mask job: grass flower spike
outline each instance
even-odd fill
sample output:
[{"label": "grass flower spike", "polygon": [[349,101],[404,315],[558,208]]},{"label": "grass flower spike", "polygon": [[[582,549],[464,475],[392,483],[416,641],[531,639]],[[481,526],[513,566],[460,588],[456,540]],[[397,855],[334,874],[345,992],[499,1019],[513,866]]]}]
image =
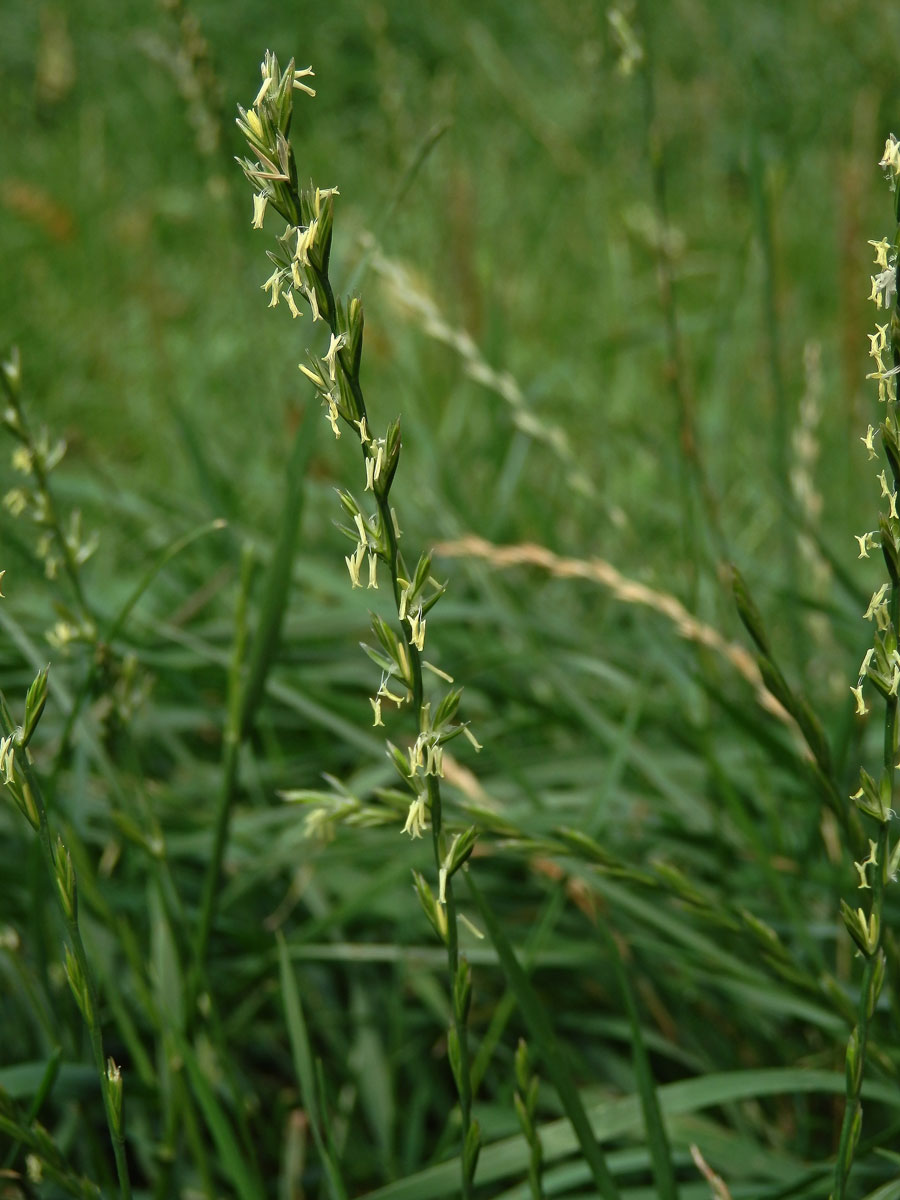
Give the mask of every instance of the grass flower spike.
[{"label": "grass flower spike", "polygon": [[[399,419],[394,419],[381,436],[370,419],[361,383],[364,318],[360,298],[336,299],[328,272],[337,187],[298,189],[296,166],[289,138],[294,90],[315,95],[305,81],[312,69],[296,70],[293,59],[282,73],[274,54],[267,52],[261,65],[262,83],[250,110],[240,108],[237,121],[253,157],[238,160],[254,191],[252,226],[261,230],[268,208],[274,208],[288,223],[268,256],[275,268],[262,286],[274,308],[283,297],[294,317],[302,301],[308,305],[314,323],[321,320],[330,331],[325,353],[310,352],[298,368],[315,389],[336,439],[345,431],[358,443],[363,463],[361,495],[372,498],[367,504],[345,489],[337,494],[348,523],[341,526],[354,548],[344,559],[352,588],[378,589],[379,569],[388,575],[396,609],[396,623],[393,627],[376,614],[372,616],[373,643],[362,647],[381,673],[378,689],[370,699],[375,727],[385,725],[382,701],[412,712],[416,730],[406,749],[388,741],[387,752],[410,794],[403,832],[415,840],[431,829],[433,856],[440,892],[436,903],[427,883],[419,876],[416,889],[428,917],[446,945],[453,1018],[447,1047],[460,1101],[462,1147],[462,1196],[471,1197],[480,1145],[480,1131],[472,1116],[472,1095],[466,1026],[469,993],[467,964],[459,956],[453,875],[465,864],[474,846],[475,832],[471,827],[448,841],[442,807],[443,745],[468,729],[456,716],[461,694],[457,688],[438,694],[436,682],[426,689],[424,678],[427,615],[441,597],[445,587],[432,575],[430,554],[423,554],[409,566],[400,548],[399,522],[389,500],[402,446]],[[444,672],[432,668],[434,678],[452,684]],[[446,920],[436,919],[435,912],[446,912]]]},{"label": "grass flower spike", "polygon": [[857,1016],[846,1050],[846,1100],[835,1166],[833,1199],[843,1200],[863,1123],[861,1092],[871,1025],[885,976],[886,958],[882,943],[885,887],[894,879],[890,824],[895,814],[898,760],[898,690],[900,686],[900,523],[897,512],[897,494],[900,489],[900,428],[896,381],[900,363],[900,319],[896,310],[898,247],[900,236],[900,154],[896,137],[890,135],[880,164],[895,198],[895,219],[899,224],[893,242],[884,237],[870,241],[879,273],[872,277],[870,299],[880,312],[892,309],[890,322],[878,323],[869,338],[869,353],[875,368],[867,377],[877,382],[877,400],[883,411],[877,429],[870,424],[862,440],[870,458],[877,457],[876,442],[879,435],[887,466],[876,475],[882,502],[877,530],[856,537],[860,559],[880,547],[889,578],[874,592],[864,615],[873,624],[873,644],[864,656],[856,685],[850,687],[859,717],[870,711],[863,692],[868,683],[884,703],[883,761],[877,777],[862,769],[859,786],[851,798],[875,826],[876,837],[868,839],[868,855],[854,863],[861,903],[857,907],[842,901],[842,918],[863,962]]}]

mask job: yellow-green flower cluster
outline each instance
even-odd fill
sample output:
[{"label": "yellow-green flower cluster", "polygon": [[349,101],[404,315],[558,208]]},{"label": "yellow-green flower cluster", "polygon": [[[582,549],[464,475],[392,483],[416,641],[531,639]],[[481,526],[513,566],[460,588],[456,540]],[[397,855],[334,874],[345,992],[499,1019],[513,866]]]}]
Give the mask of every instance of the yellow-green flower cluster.
[{"label": "yellow-green flower cluster", "polygon": [[[890,828],[895,815],[900,699],[900,521],[896,497],[900,486],[900,436],[896,384],[900,361],[900,321],[897,309],[898,237],[892,242],[885,238],[870,241],[879,273],[871,277],[870,299],[880,311],[890,310],[890,321],[878,324],[869,338],[869,354],[875,365],[867,377],[877,382],[879,404],[884,407],[877,427],[870,424],[862,440],[870,459],[877,458],[876,437],[887,466],[878,473],[881,504],[878,527],[857,537],[861,559],[877,547],[882,553],[888,577],[872,595],[864,616],[874,624],[873,641],[860,666],[857,684],[851,688],[859,716],[869,712],[863,693],[866,682],[874,686],[884,702],[883,760],[877,776],[861,768],[858,787],[850,799],[876,828],[876,838],[868,840],[868,854],[854,862],[858,890],[866,892],[865,905],[854,907],[841,900],[843,922],[863,961],[856,1023],[848,1039],[845,1063],[846,1100],[834,1170],[833,1200],[844,1200],[862,1126],[861,1094],[870,1028],[886,974],[887,959],[882,941],[885,888],[896,880],[900,851],[900,840],[891,845]],[[900,237],[900,146],[891,134],[880,163],[895,196],[895,217]]]},{"label": "yellow-green flower cluster", "polygon": [[[381,439],[372,432],[360,378],[364,316],[359,298],[336,300],[328,274],[336,189],[298,189],[296,167],[288,138],[294,90],[313,92],[303,81],[312,71],[296,69],[292,61],[282,73],[273,54],[267,53],[262,64],[262,83],[250,111],[240,109],[238,122],[254,157],[239,161],[254,190],[252,225],[261,229],[268,207],[274,207],[288,223],[270,257],[275,269],[264,285],[274,308],[283,296],[293,316],[298,315],[297,297],[307,300],[315,320],[321,319],[330,331],[329,346],[322,356],[310,352],[300,369],[316,389],[336,438],[345,424],[354,431],[363,454],[365,489],[375,503],[365,507],[347,490],[337,493],[350,523],[342,527],[355,548],[344,558],[353,588],[362,587],[361,570],[368,563],[368,588],[377,589],[379,562],[386,570],[397,617],[393,627],[377,613],[370,614],[375,644],[362,647],[382,673],[378,691],[370,698],[375,726],[383,725],[382,702],[408,707],[417,724],[415,739],[403,749],[388,742],[388,754],[412,796],[402,831],[416,839],[429,828],[439,880],[438,899],[419,876],[416,890],[428,918],[446,946],[453,1002],[453,1023],[448,1036],[448,1055],[459,1095],[463,1153],[462,1196],[469,1200],[481,1142],[477,1123],[472,1118],[471,1068],[468,1059],[466,1023],[471,993],[471,974],[459,955],[456,910],[451,877],[466,863],[477,837],[474,827],[448,840],[443,827],[441,785],[444,743],[468,729],[456,717],[461,691],[453,688],[441,698],[427,698],[422,674],[427,668],[452,686],[452,678],[424,660],[426,616],[445,590],[431,575],[431,554],[423,554],[411,571],[400,548],[401,533],[389,497],[401,450],[400,422],[394,418]],[[329,820],[316,811],[307,828],[320,834],[329,828]]]},{"label": "yellow-green flower cluster", "polygon": [[[861,664],[857,684],[851,688],[859,716],[869,712],[863,694],[864,681],[870,680],[886,699],[896,699],[900,685],[900,655],[890,610],[891,589],[900,574],[900,525],[897,481],[900,476],[900,429],[898,425],[896,379],[900,368],[897,364],[897,315],[893,311],[891,320],[876,324],[874,333],[869,334],[869,355],[875,367],[866,377],[877,382],[879,404],[884,405],[884,417],[877,427],[870,424],[861,440],[870,460],[879,458],[875,440],[879,437],[890,470],[882,469],[877,476],[881,497],[886,504],[877,528],[855,536],[859,549],[858,558],[869,558],[869,550],[882,549],[892,582],[884,584],[873,594],[865,614],[865,619],[874,621],[876,628],[874,643]],[[874,248],[877,274],[871,277],[870,299],[880,311],[890,310],[897,300],[897,245],[883,237],[868,243]],[[895,193],[900,173],[900,145],[892,134],[886,142],[884,154],[879,163]]]},{"label": "yellow-green flower cluster", "polygon": [[270,206],[288,222],[268,256],[275,268],[263,285],[272,308],[284,299],[293,316],[299,315],[298,300],[308,302],[314,322],[320,320],[331,330],[327,349],[320,354],[310,351],[298,368],[315,388],[336,439],[347,426],[363,452],[365,505],[346,489],[337,492],[348,520],[341,528],[354,547],[344,558],[352,588],[379,588],[379,563],[388,573],[399,627],[395,630],[377,614],[371,615],[375,644],[362,647],[381,672],[378,688],[370,698],[374,726],[384,726],[383,704],[408,705],[419,720],[416,738],[404,751],[389,745],[389,754],[412,794],[404,830],[415,838],[427,828],[429,816],[438,835],[441,821],[434,813],[440,801],[434,787],[443,773],[443,744],[468,729],[455,719],[460,693],[454,689],[433,704],[425,696],[422,671],[428,670],[452,685],[449,675],[424,660],[427,615],[445,589],[431,574],[431,554],[424,554],[410,571],[399,548],[401,533],[389,497],[401,450],[400,420],[392,420],[382,438],[371,430],[360,379],[364,322],[361,301],[355,296],[344,302],[335,298],[328,273],[336,188],[298,190],[296,165],[288,138],[294,90],[315,94],[304,81],[313,71],[295,69],[293,60],[282,73],[275,56],[268,52],[261,65],[262,83],[250,110],[240,108],[237,122],[254,157],[238,160],[254,190],[252,225],[260,229]]},{"label": "yellow-green flower cluster", "polygon": [[12,467],[25,478],[22,483],[8,490],[3,497],[3,506],[15,517],[26,517],[39,529],[34,548],[48,579],[56,579],[62,571],[67,573],[78,591],[77,575],[81,567],[96,551],[99,541],[97,534],[85,535],[80,512],[74,509],[65,524],[54,506],[48,479],[67,451],[63,439],[52,442],[45,428],[35,432],[30,428],[21,404],[22,371],[18,351],[14,347],[8,358],[0,363],[0,383],[6,402],[0,414],[0,423],[13,437],[17,443],[12,453]]}]

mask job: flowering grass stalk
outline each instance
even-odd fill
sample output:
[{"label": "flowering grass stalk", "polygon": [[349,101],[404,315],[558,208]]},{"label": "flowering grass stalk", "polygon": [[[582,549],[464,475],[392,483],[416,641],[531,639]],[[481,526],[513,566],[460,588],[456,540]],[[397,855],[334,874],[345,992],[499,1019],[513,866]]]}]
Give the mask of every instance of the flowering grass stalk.
[{"label": "flowering grass stalk", "polygon": [[13,516],[27,516],[40,532],[35,545],[37,555],[43,564],[46,577],[51,581],[62,575],[70,586],[78,608],[80,621],[78,625],[60,622],[53,635],[59,646],[76,637],[94,637],[93,614],[82,585],[81,568],[97,549],[97,535],[84,537],[80,513],[77,509],[70,514],[67,528],[56,504],[49,483],[50,474],[64,456],[67,446],[61,439],[52,444],[45,428],[35,433],[31,427],[21,402],[21,362],[17,348],[13,348],[0,368],[4,402],[1,423],[18,444],[13,456],[13,467],[28,479],[5,494],[3,503]]},{"label": "flowering grass stalk", "polygon": [[[76,879],[71,854],[59,836],[54,841],[40,785],[31,764],[28,748],[48,699],[48,667],[38,673],[27,692],[24,722],[16,725],[0,692],[0,780],[7,796],[37,834],[41,853],[66,928],[65,971],[74,998],[85,1023],[102,1093],[106,1118],[114,1153],[121,1197],[126,1200],[132,1195],[124,1144],[121,1071],[112,1058],[105,1058],[96,987],[79,926]],[[56,508],[48,482],[49,474],[65,452],[64,442],[51,447],[46,430],[34,436],[21,404],[21,363],[15,349],[0,365],[0,378],[4,399],[2,423],[18,442],[13,464],[32,481],[6,494],[5,504],[14,513],[28,513],[41,532],[36,548],[50,580],[62,572],[69,581],[89,637],[94,635],[92,615],[81,584],[80,568],[96,547],[96,539],[82,540],[80,515],[74,512],[67,531]]]},{"label": "flowering grass stalk", "polygon": [[[316,95],[308,81],[312,68],[296,69],[292,59],[283,72],[274,54],[267,52],[261,66],[262,83],[250,109],[239,108],[238,124],[252,155],[239,161],[253,189],[253,226],[261,230],[268,209],[274,209],[288,224],[268,254],[274,268],[264,286],[272,308],[283,302],[293,318],[301,316],[301,305],[308,306],[314,322],[322,321],[330,333],[325,354],[309,353],[299,368],[315,388],[336,439],[346,430],[359,442],[364,471],[363,501],[346,489],[338,493],[347,522],[341,527],[354,548],[345,559],[352,588],[378,589],[379,568],[387,571],[397,616],[396,628],[374,613],[371,625],[374,643],[363,647],[382,675],[371,701],[374,727],[384,726],[383,709],[408,707],[416,722],[416,737],[404,750],[388,741],[388,755],[411,793],[404,831],[417,838],[430,826],[438,886],[437,899],[423,876],[416,876],[416,889],[427,916],[446,945],[453,1014],[447,1049],[459,1096],[462,1131],[462,1196],[470,1197],[481,1141],[478,1125],[472,1117],[472,1094],[466,1023],[471,994],[471,970],[459,952],[453,877],[471,855],[475,840],[474,826],[449,838],[445,834],[441,790],[443,746],[462,732],[478,747],[466,724],[456,718],[462,690],[452,687],[453,679],[424,658],[427,617],[445,589],[431,574],[431,554],[423,553],[411,569],[400,549],[401,530],[389,497],[401,453],[400,422],[395,418],[379,437],[369,417],[360,378],[363,338],[363,308],[357,296],[345,302],[335,297],[329,271],[336,188],[298,188],[296,164],[289,140],[294,90]],[[425,683],[425,671],[450,688],[434,695]]]},{"label": "flowering grass stalk", "polygon": [[59,592],[55,605],[58,618],[44,636],[54,650],[65,656],[75,647],[88,648],[87,667],[70,703],[52,767],[48,773],[45,789],[49,805],[53,806],[58,778],[71,749],[76,725],[87,701],[105,690],[110,701],[108,723],[126,724],[130,710],[141,700],[145,681],[141,679],[134,656],[117,657],[111,648],[121,632],[132,609],[163,565],[195,537],[196,533],[172,543],[113,617],[103,620],[100,607],[89,598],[84,579],[84,567],[96,552],[100,539],[96,531],[86,535],[78,508],[64,514],[51,485],[51,474],[67,452],[65,440],[52,441],[45,427],[34,429],[22,400],[22,369],[19,351],[14,346],[0,366],[0,384],[4,399],[0,424],[16,441],[11,464],[24,478],[3,496],[3,505],[13,516],[31,524],[38,534],[32,545],[48,581]]},{"label": "flowering grass stalk", "polygon": [[873,643],[862,661],[856,685],[851,688],[859,716],[869,712],[863,689],[870,683],[884,702],[884,729],[882,767],[876,776],[862,768],[859,787],[852,797],[859,809],[876,824],[876,837],[868,840],[868,855],[854,864],[865,901],[855,908],[842,900],[842,917],[863,961],[856,1021],[848,1042],[846,1056],[846,1100],[834,1170],[833,1199],[843,1200],[862,1126],[861,1091],[871,1024],[887,970],[882,928],[885,886],[895,880],[900,859],[900,840],[891,847],[890,823],[895,814],[898,741],[898,691],[900,687],[900,654],[897,637],[900,630],[900,519],[896,505],[900,483],[900,413],[898,409],[896,378],[900,365],[900,318],[897,307],[897,269],[900,240],[900,144],[890,135],[880,165],[894,194],[897,229],[892,242],[885,238],[872,242],[878,274],[873,277],[870,298],[879,310],[892,316],[868,336],[874,369],[867,377],[877,381],[879,404],[883,406],[883,418],[861,438],[871,460],[878,460],[877,439],[888,465],[878,473],[882,504],[877,528],[858,536],[859,558],[868,558],[870,549],[881,548],[888,577],[873,594],[864,616],[874,627]]},{"label": "flowering grass stalk", "polygon": [[543,1161],[543,1152],[539,1134],[535,1124],[535,1117],[539,1087],[539,1077],[532,1071],[527,1045],[524,1039],[520,1038],[514,1060],[516,1084],[514,1096],[515,1110],[529,1149],[528,1176],[528,1185],[533,1200],[543,1200],[544,1194],[542,1183]]},{"label": "flowering grass stalk", "polygon": [[79,926],[76,879],[71,855],[60,837],[54,841],[40,787],[30,762],[27,747],[36,729],[47,698],[48,672],[45,668],[37,675],[28,691],[23,725],[16,725],[0,692],[0,777],[6,793],[37,834],[43,860],[65,925],[67,940],[64,948],[66,977],[88,1032],[92,1054],[100,1082],[107,1124],[114,1154],[121,1198],[127,1200],[132,1196],[125,1149],[122,1106],[123,1088],[121,1071],[113,1059],[105,1057],[96,987]]}]

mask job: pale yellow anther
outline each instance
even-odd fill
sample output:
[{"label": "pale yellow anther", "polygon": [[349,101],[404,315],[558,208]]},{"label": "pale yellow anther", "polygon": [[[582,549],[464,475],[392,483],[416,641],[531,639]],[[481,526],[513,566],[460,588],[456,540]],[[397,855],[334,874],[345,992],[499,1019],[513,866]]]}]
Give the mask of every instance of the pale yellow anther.
[{"label": "pale yellow anther", "polygon": [[427,829],[427,812],[424,796],[418,796],[411,802],[403,832],[408,834],[414,839],[420,837]]},{"label": "pale yellow anther", "polygon": [[888,263],[887,254],[892,245],[885,239],[881,239],[880,241],[876,241],[869,239],[868,244],[872,246],[876,252],[876,264],[883,269],[888,267]]},{"label": "pale yellow anther", "polygon": [[337,335],[332,333],[330,337],[329,349],[323,357],[323,362],[327,363],[331,381],[335,383],[336,377],[336,361],[338,353],[346,344],[346,335],[342,333]]},{"label": "pale yellow anther", "polygon": [[321,216],[323,200],[329,199],[333,196],[341,194],[336,186],[332,188],[322,189],[317,188],[315,193],[314,202],[314,212],[317,219]]},{"label": "pale yellow anther", "polygon": [[258,113],[253,108],[246,113],[246,123],[256,137],[261,141],[263,137],[263,127]]},{"label": "pale yellow anther", "polygon": [[320,375],[314,372],[308,367],[302,363],[297,365],[298,367],[320,391],[323,390],[323,385],[324,381]]},{"label": "pale yellow anther", "polygon": [[268,201],[267,193],[261,192],[255,194],[253,198],[253,212],[252,227],[258,229],[263,229],[263,223]]},{"label": "pale yellow anther", "polygon": [[[865,620],[872,619],[873,615],[884,605],[889,587],[888,583],[884,583],[872,596],[868,607],[864,615]],[[864,664],[860,671],[860,675],[864,674],[875,650],[870,648],[867,652]]]},{"label": "pale yellow anther", "polygon": [[391,701],[399,707],[405,702],[405,697],[404,697],[393,692],[383,683],[379,690],[378,695]]},{"label": "pale yellow anther", "polygon": [[302,82],[303,79],[314,75],[313,69],[309,67],[304,69],[295,69],[293,74],[292,85],[294,89],[301,91],[312,97],[316,95],[315,89]]},{"label": "pale yellow anther", "polygon": [[862,535],[854,535],[855,540],[858,542],[860,551],[858,557],[859,559],[868,558],[868,550],[877,547],[873,535],[870,531]]},{"label": "pale yellow anther", "polygon": [[13,782],[15,775],[14,765],[15,755],[15,748],[8,745],[6,751],[3,756],[3,761],[4,783],[8,785]]},{"label": "pale yellow anther", "polygon": [[428,661],[423,659],[422,662],[422,666],[449,684],[453,684],[454,680],[452,676]]},{"label": "pale yellow anther", "polygon": [[482,746],[471,731],[468,725],[463,725],[463,734],[472,745],[477,752],[481,752]]},{"label": "pale yellow anther", "polygon": [[420,652],[424,650],[424,643],[426,622],[422,615],[421,605],[416,611],[408,616],[410,627],[410,641]]},{"label": "pale yellow anther", "polygon": [[310,266],[308,254],[310,248],[314,245],[317,231],[317,223],[314,219],[310,224],[308,228],[297,227],[297,242],[295,251],[293,256],[294,260],[306,266]]},{"label": "pale yellow anther", "polygon": [[894,135],[890,134],[886,141],[883,155],[878,165],[886,170],[890,170],[895,177],[900,175],[900,144]]},{"label": "pale yellow anther", "polygon": [[443,777],[443,768],[442,763],[443,749],[440,745],[432,743],[428,747],[425,773],[436,776]]},{"label": "pale yellow anther", "polygon": [[424,768],[423,741],[424,735],[420,733],[416,740],[410,753],[410,764],[413,772],[420,768]]},{"label": "pale yellow anther", "polygon": [[281,269],[276,269],[266,282],[262,286],[262,290],[270,291],[271,295],[269,307],[275,307],[278,303],[281,290]]},{"label": "pale yellow anther", "polygon": [[408,680],[411,676],[410,667],[410,663],[406,643],[400,640],[398,647],[400,660],[399,664],[401,673],[404,679]]},{"label": "pale yellow anther", "polygon": [[365,555],[365,546],[359,546],[353,555],[345,557],[345,561],[350,575],[353,588],[361,588],[360,572],[362,561]]},{"label": "pale yellow anther", "polygon": [[339,413],[334,399],[329,394],[327,401],[326,415],[331,425],[332,430],[336,439],[340,439],[341,435],[339,424]]}]

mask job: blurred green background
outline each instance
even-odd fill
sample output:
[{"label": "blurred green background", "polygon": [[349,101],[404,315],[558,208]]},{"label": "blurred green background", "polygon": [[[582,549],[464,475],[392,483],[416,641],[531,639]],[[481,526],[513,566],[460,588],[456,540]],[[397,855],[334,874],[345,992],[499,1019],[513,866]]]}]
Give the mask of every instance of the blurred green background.
[{"label": "blurred green background", "polygon": [[[604,6],[592,4],[267,6],[224,3],[190,6],[209,48],[210,74],[189,72],[177,20],[156,4],[7,4],[0,19],[5,145],[2,168],[3,337],[20,344],[42,414],[112,478],[215,509],[182,450],[183,421],[196,433],[219,483],[254,521],[270,508],[291,415],[306,398],[294,367],[309,330],[260,306],[264,239],[250,230],[247,188],[230,158],[241,149],[231,117],[256,91],[256,63],[267,46],[317,68],[318,100],[301,108],[294,127],[300,161],[317,184],[341,186],[337,278],[350,277],[361,231],[373,230],[388,254],[411,264],[450,321],[469,331],[493,366],[513,372],[538,415],[565,425],[598,492],[588,541],[583,510],[560,519],[568,481],[537,451],[511,479],[508,412],[462,375],[453,357],[413,337],[368,283],[369,388],[383,406],[439,433],[441,483],[452,489],[459,523],[505,539],[529,532],[580,552],[603,552],[624,566],[668,568],[666,549],[679,541],[677,425],[661,369],[667,353],[655,282],[654,213],[643,91],[639,78],[621,78]],[[873,23],[864,5],[647,4],[659,138],[663,144],[687,382],[696,404],[700,443],[729,542],[744,556],[760,554],[778,521],[775,430],[791,432],[804,385],[803,352],[810,340],[821,346],[823,407],[817,432],[832,487],[826,519],[845,544],[860,472],[853,445],[864,410],[867,238],[881,235],[884,205],[874,164],[892,118],[892,12]],[[418,145],[441,122],[451,123],[388,225],[381,225]],[[441,487],[419,497],[428,530],[442,517]],[[766,313],[771,299],[779,322],[776,383]]]},{"label": "blurred green background", "polygon": [[[428,932],[407,884],[429,855],[394,831],[344,831],[325,849],[303,840],[302,815],[275,799],[276,788],[318,787],[328,771],[362,794],[391,780],[368,708],[374,669],[359,652],[369,599],[348,589],[334,487],[359,484],[345,440],[335,445],[296,366],[320,332],[265,303],[271,233],[251,230],[251,194],[232,156],[244,152],[232,116],[254,99],[264,50],[315,68],[317,99],[296,99],[293,133],[302,178],[338,188],[332,278],[341,291],[355,279],[366,306],[365,392],[378,427],[402,413],[405,451],[394,496],[410,551],[471,532],[498,543],[538,542],[561,556],[605,559],[626,575],[671,594],[729,638],[743,638],[718,571],[731,558],[749,578],[792,679],[806,686],[829,731],[848,790],[867,740],[852,720],[849,690],[869,635],[861,619],[879,564],[856,564],[853,535],[873,526],[877,492],[859,440],[876,409],[867,371],[869,240],[890,234],[890,202],[876,165],[895,112],[900,9],[847,2],[643,4],[648,68],[625,76],[606,6],[589,2],[256,4],[9,1],[0,8],[0,345],[20,345],[28,411],[70,446],[53,482],[102,540],[86,576],[99,611],[111,613],[161,544],[215,516],[228,519],[228,532],[196,544],[149,590],[127,644],[152,682],[151,699],[135,714],[129,785],[161,824],[189,907],[208,843],[240,542],[267,556],[282,505],[289,445],[304,414],[317,429],[283,649],[258,735],[247,755],[215,961],[251,1098],[278,1097],[262,1159],[274,1161],[292,1103],[278,1060],[284,1038],[272,993],[272,929],[282,926],[328,964],[307,972],[317,1038],[337,1093],[345,1075],[360,1087],[370,1147],[352,1167],[357,1186],[373,1186],[424,1163],[453,1101],[444,1062],[423,1068],[445,1014],[428,964],[360,965],[359,944],[427,944]],[[523,844],[561,822],[595,833],[625,863],[670,859],[705,887],[773,922],[812,972],[837,961],[835,889],[851,886],[850,856],[820,836],[820,802],[796,746],[727,662],[678,638],[665,616],[619,602],[595,584],[450,557],[438,561],[451,590],[428,623],[437,661],[466,686],[466,706],[485,752],[458,752]],[[748,1064],[839,1064],[830,1039],[785,990],[767,1010],[745,979],[742,992],[711,947],[653,926],[649,902],[615,894],[665,1079]],[[557,921],[544,986],[590,1077],[628,1088],[627,1039],[607,981],[589,968],[572,906]],[[153,936],[140,858],[87,752],[72,763],[67,814],[96,852],[125,844],[121,868],[101,885]],[[2,512],[6,608],[38,658],[55,611],[26,527]],[[452,328],[467,333],[484,362],[517,381],[516,404],[473,377],[462,357],[423,327],[367,253],[372,238]],[[816,1162],[831,1150],[829,1112],[786,1113],[774,1104],[734,1120],[747,1139]],[[554,890],[522,850],[477,864],[515,939]],[[35,886],[9,842],[7,922],[26,929]],[[45,1051],[15,995],[7,1001],[7,1060]],[[21,638],[0,650],[6,694],[23,690],[33,673]],[[488,1077],[488,1130],[510,1133],[502,1072]],[[501,986],[486,965],[479,1016],[486,1023]],[[749,1166],[747,1196],[765,1194]],[[0,489],[17,478],[3,456]],[[409,1128],[396,1108],[411,1094]],[[47,709],[48,739],[63,720]]]},{"label": "blurred green background", "polygon": [[[94,566],[107,587],[123,587],[146,558],[147,543],[216,515],[264,539],[281,509],[287,444],[312,397],[296,367],[316,331],[264,306],[267,236],[250,229],[250,195],[232,156],[242,150],[232,115],[254,96],[263,49],[315,65],[318,99],[299,105],[293,129],[302,172],[321,186],[340,186],[334,281],[358,283],[367,308],[366,390],[378,421],[402,413],[407,451],[398,491],[411,546],[472,532],[497,542],[537,541],[564,555],[605,557],[625,573],[679,594],[692,610],[728,631],[737,627],[716,579],[715,561],[733,558],[761,591],[796,666],[809,672],[843,708],[848,664],[866,640],[855,617],[868,581],[853,565],[854,534],[871,525],[872,488],[859,439],[871,414],[866,347],[869,246],[885,229],[886,202],[876,165],[892,115],[891,12],[874,24],[861,4],[646,5],[650,71],[625,78],[605,7],[593,4],[454,5],[198,6],[6,4],[0,19],[7,152],[1,164],[2,342],[20,344],[33,414],[70,443],[64,479],[91,526],[116,513]],[[367,233],[406,270],[450,326],[468,333],[489,366],[516,379],[528,417],[562,430],[573,453],[566,458],[518,428],[510,404],[472,378],[458,355],[426,335],[372,271],[359,273]],[[341,571],[332,487],[349,482],[343,448],[320,436],[307,492],[306,554]],[[595,590],[534,580],[530,620],[566,604],[587,633],[604,603]],[[797,612],[824,609],[832,627],[823,645],[799,631]],[[675,292],[667,311],[657,286],[661,255]],[[407,172],[436,131],[445,129],[408,186]],[[836,590],[825,558],[854,577]],[[684,454],[685,436],[695,438],[697,463]]]}]

